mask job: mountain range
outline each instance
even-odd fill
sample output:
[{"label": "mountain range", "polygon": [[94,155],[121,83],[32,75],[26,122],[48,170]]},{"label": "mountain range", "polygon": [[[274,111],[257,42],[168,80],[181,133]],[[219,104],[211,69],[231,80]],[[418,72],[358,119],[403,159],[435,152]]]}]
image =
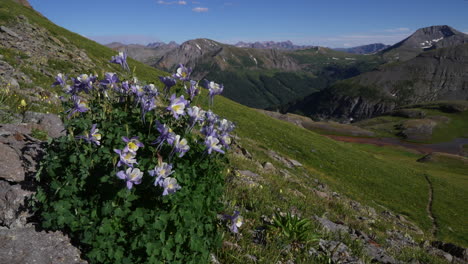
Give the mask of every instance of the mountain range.
[{"label": "mountain range", "polygon": [[287,50],[291,50],[306,49],[314,47],[315,46],[307,45],[296,45],[292,43],[292,42],[288,40],[288,41],[277,42],[273,41],[253,42],[243,42],[241,41],[235,44],[234,45],[234,46],[242,48],[247,48],[266,49],[270,49]]},{"label": "mountain range", "polygon": [[317,118],[356,119],[368,118],[390,111],[400,105],[425,101],[467,98],[466,85],[466,67],[465,52],[468,36],[446,25],[421,28],[405,39],[391,46],[378,43],[341,50],[318,47],[298,46],[289,41],[281,42],[262,42],[248,43],[240,42],[235,45],[229,45],[206,39],[189,40],[180,45],[159,43],[146,46],[131,45],[118,47],[114,44],[108,46],[121,50],[126,49],[131,57],[162,70],[172,71],[181,63],[193,68],[193,74],[196,79],[215,79],[225,85],[225,96],[246,105],[258,108],[278,109],[284,112],[296,112]]},{"label": "mountain range", "polygon": [[460,32],[448,26],[433,26],[420,29],[404,40],[376,54],[390,61],[374,70],[359,75],[349,79],[338,82],[317,93],[312,94],[300,100],[279,108],[283,111],[300,113],[318,118],[363,119],[379,115],[390,111],[399,106],[407,104],[441,100],[468,100],[468,35]]}]

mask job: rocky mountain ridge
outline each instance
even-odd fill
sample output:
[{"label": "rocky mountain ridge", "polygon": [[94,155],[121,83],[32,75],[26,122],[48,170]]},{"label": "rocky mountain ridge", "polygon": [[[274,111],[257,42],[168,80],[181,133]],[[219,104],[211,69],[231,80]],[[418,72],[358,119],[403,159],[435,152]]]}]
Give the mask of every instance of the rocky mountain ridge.
[{"label": "rocky mountain ridge", "polygon": [[370,54],[378,52],[387,48],[391,46],[380,43],[372,43],[374,44],[370,44],[353,47],[347,48],[335,48],[335,50],[341,51],[354,54]]},{"label": "rocky mountain ridge", "polygon": [[413,58],[420,54],[421,52],[441,48],[452,47],[466,43],[468,43],[468,35],[446,25],[438,25],[418,29],[411,35],[405,39],[389,47],[381,52],[381,55],[389,61],[405,61]]},{"label": "rocky mountain ridge", "polygon": [[[281,107],[281,111],[301,113],[321,119],[333,118],[345,121],[350,119],[357,120],[369,118],[389,112],[395,108],[407,104],[443,100],[468,100],[468,36],[448,26],[435,26],[420,29],[406,39],[380,52],[383,57],[387,57],[391,54],[397,56],[404,54],[406,60],[390,63],[383,65],[372,71],[366,72],[354,77],[337,83],[317,93],[309,95],[303,99]],[[427,38],[435,39],[435,41],[426,41]]]},{"label": "rocky mountain ridge", "polygon": [[305,49],[310,48],[315,46],[307,45],[296,45],[291,42],[292,41],[286,40],[288,41],[282,41],[278,42],[272,41],[266,41],[258,42],[260,41],[252,42],[245,42],[241,41],[234,44],[234,46],[242,48],[248,48],[265,49],[269,49],[288,50],[292,50]]},{"label": "rocky mountain ridge", "polygon": [[322,89],[334,80],[354,76],[377,65],[379,61],[373,57],[365,57],[336,51],[326,48],[318,47],[302,50],[288,51],[273,49],[241,48],[221,43],[208,39],[195,39],[183,43],[177,48],[170,51],[159,59],[153,66],[168,71],[173,71],[181,63],[194,69],[192,75],[195,80],[208,79],[214,79],[225,85],[224,95],[233,100],[251,107],[263,108],[284,103],[302,97],[311,92]]}]

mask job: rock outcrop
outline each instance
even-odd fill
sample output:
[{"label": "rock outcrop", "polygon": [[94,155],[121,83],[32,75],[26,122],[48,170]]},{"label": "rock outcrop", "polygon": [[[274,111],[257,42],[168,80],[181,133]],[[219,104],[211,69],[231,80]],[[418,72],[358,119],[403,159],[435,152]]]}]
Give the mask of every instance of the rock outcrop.
[{"label": "rock outcrop", "polygon": [[30,221],[33,214],[30,208],[30,202],[36,188],[34,177],[39,168],[40,161],[45,153],[45,142],[33,137],[33,130],[42,130],[49,136],[54,138],[64,135],[64,127],[59,117],[55,115],[27,112],[23,120],[31,123],[9,124],[0,124],[0,172],[0,263],[17,264],[32,264],[85,263],[80,257],[80,251],[70,243],[70,239],[60,232],[36,231],[34,223]]}]

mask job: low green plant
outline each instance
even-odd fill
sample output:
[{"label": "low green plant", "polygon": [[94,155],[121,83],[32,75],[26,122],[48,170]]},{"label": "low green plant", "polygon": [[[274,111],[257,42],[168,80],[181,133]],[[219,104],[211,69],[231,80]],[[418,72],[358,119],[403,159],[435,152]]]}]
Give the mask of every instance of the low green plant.
[{"label": "low green plant", "polygon": [[47,132],[44,131],[44,130],[33,128],[31,132],[31,136],[37,139],[44,141],[46,141],[48,137]]},{"label": "low green plant", "polygon": [[[210,254],[220,243],[220,236],[217,230],[217,215],[223,208],[220,200],[223,190],[226,159],[222,154],[229,144],[229,133],[233,128],[233,124],[209,111],[204,111],[195,106],[188,107],[189,103],[181,94],[185,90],[171,77],[164,78],[165,90],[160,92],[153,84],[143,85],[134,78],[127,82],[120,81],[114,73],[107,73],[104,81],[98,81],[95,76],[81,75],[67,82],[64,75],[58,75],[56,85],[61,85],[68,93],[69,100],[65,100],[64,107],[68,114],[65,124],[68,134],[53,141],[50,145],[37,178],[40,184],[36,196],[36,208],[43,228],[65,231],[79,247],[89,263],[207,263]],[[196,83],[190,81],[187,91],[192,100],[199,89]],[[175,75],[186,85],[190,71],[183,66],[184,74]],[[212,83],[210,88],[220,88]]]},{"label": "low green plant", "polygon": [[289,241],[297,243],[304,243],[311,242],[318,239],[316,236],[312,235],[312,229],[311,222],[307,219],[301,219],[297,216],[290,213],[283,214],[276,212],[273,218],[273,225],[278,231],[280,235],[281,235]]}]

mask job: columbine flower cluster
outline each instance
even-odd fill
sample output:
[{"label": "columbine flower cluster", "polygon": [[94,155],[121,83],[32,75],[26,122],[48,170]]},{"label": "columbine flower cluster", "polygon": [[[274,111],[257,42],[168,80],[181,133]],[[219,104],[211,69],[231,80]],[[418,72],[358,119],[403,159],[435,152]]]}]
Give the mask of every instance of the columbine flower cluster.
[{"label": "columbine flower cluster", "polygon": [[[192,102],[200,95],[201,90],[197,82],[190,79],[192,70],[180,64],[176,72],[171,76],[159,77],[164,89],[160,89],[154,84],[143,84],[134,77],[124,81],[115,73],[105,73],[104,79],[98,81],[98,76],[84,74],[70,78],[62,74],[56,76],[53,86],[61,86],[68,96],[71,107],[67,112],[69,118],[85,115],[93,116],[93,98],[99,98],[99,106],[109,101],[108,108],[120,105],[125,105],[125,109],[139,109],[142,124],[147,126],[152,133],[147,134],[149,138],[153,137],[149,147],[158,159],[154,168],[147,171],[150,176],[155,178],[154,185],[163,188],[163,195],[171,194],[182,188],[176,178],[177,158],[183,158],[191,149],[190,144],[199,144],[205,147],[205,155],[214,155],[214,153],[225,153],[231,142],[231,133],[235,126],[232,122],[221,118],[210,110],[206,111]],[[137,151],[145,146],[139,137],[121,137],[125,146],[121,149],[113,149],[118,156],[116,164],[118,171],[116,175],[119,179],[124,180],[129,191],[144,180],[144,170],[137,160]],[[91,130],[75,138],[100,146],[101,135],[97,128],[98,124],[93,124]],[[209,100],[212,104],[214,96],[222,93],[223,85],[206,81],[203,86],[209,90]],[[120,64],[124,70],[129,70],[126,53],[122,52],[112,58],[110,62]],[[182,86],[177,86],[178,81],[182,82]],[[151,116],[149,125],[146,121]]]},{"label": "columbine flower cluster", "polygon": [[127,144],[123,150],[117,149],[113,151],[119,155],[119,160],[116,167],[126,166],[128,167],[125,172],[124,170],[117,172],[117,177],[121,179],[126,181],[127,187],[128,189],[132,189],[133,185],[137,185],[141,183],[143,174],[138,168],[134,168],[134,164],[138,164],[136,158],[137,152],[139,148],[144,147],[143,143],[140,142],[138,137],[134,137],[130,138],[126,137],[122,137],[122,140]]}]

